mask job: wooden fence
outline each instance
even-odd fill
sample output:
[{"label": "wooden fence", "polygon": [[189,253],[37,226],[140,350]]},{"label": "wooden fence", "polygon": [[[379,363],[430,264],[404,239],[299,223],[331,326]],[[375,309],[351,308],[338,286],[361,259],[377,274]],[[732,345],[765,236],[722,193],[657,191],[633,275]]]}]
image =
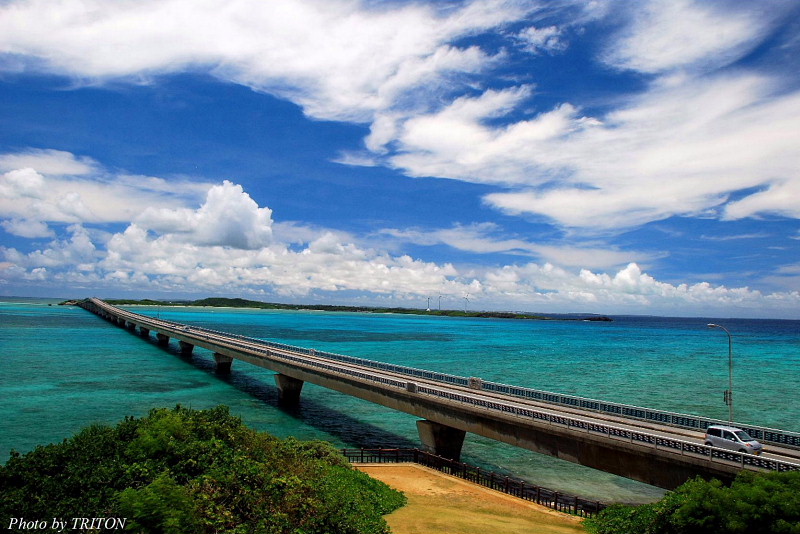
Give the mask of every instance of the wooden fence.
[{"label": "wooden fence", "polygon": [[392,463],[413,462],[459,478],[563,512],[585,517],[592,516],[606,507],[603,503],[569,495],[535,485],[517,478],[499,474],[474,466],[440,457],[428,452],[417,449],[360,449],[341,449],[350,462],[359,463]]}]

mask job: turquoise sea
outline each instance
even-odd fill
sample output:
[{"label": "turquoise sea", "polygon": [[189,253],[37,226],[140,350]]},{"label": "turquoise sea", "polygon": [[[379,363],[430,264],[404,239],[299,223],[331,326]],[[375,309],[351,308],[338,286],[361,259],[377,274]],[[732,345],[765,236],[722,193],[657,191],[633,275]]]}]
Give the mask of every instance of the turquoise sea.
[{"label": "turquoise sea", "polygon": [[[726,326],[734,336],[736,420],[800,432],[800,321],[642,317],[620,316],[609,322],[500,320],[379,314],[197,308],[135,307],[139,313],[285,343],[454,374],[667,410],[727,419],[727,408],[722,401],[728,378],[728,338],[722,330],[706,328],[710,321]],[[76,307],[56,306],[57,300],[0,299],[0,398],[5,406],[0,430],[0,461],[5,462],[12,449],[25,453],[39,444],[59,441],[91,423],[114,423],[127,415],[144,416],[151,408],[184,405],[202,409],[223,403],[254,428],[282,436],[328,440],[342,447],[418,446],[414,417],[306,383],[299,409],[279,409],[272,373],[238,361],[230,376],[216,375],[211,354],[200,349],[189,359],[181,357],[173,345],[167,351]],[[662,490],[468,434],[463,453],[464,461],[515,475],[549,488],[606,501],[644,502],[660,497]]]}]

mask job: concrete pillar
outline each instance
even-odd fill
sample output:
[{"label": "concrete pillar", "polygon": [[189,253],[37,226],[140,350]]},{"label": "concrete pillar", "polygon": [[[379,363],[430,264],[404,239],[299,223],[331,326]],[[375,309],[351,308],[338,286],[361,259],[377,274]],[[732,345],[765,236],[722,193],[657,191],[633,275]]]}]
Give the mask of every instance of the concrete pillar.
[{"label": "concrete pillar", "polygon": [[219,373],[230,373],[233,359],[229,356],[224,355],[219,353],[214,353],[214,357],[217,365],[216,370]]},{"label": "concrete pillar", "polygon": [[168,345],[169,343],[170,338],[166,335],[161,333],[157,333],[156,337],[157,337],[158,344],[164,346]]},{"label": "concrete pillar", "polygon": [[425,450],[439,456],[453,460],[459,461],[462,448],[466,432],[461,430],[450,427],[428,420],[418,420],[417,425],[419,436]]},{"label": "concrete pillar", "polygon": [[150,330],[141,326],[139,328],[139,334],[143,337],[148,337],[150,333]]},{"label": "concrete pillar", "polygon": [[191,355],[193,351],[194,345],[181,340],[179,342],[181,354],[185,356],[189,356]]},{"label": "concrete pillar", "polygon": [[279,390],[279,403],[291,406],[295,406],[299,404],[300,395],[304,382],[301,380],[282,374],[276,374],[274,377],[276,384]]},{"label": "concrete pillar", "polygon": [[125,325],[127,329],[132,331],[136,329],[136,324],[133,322],[129,322]]}]

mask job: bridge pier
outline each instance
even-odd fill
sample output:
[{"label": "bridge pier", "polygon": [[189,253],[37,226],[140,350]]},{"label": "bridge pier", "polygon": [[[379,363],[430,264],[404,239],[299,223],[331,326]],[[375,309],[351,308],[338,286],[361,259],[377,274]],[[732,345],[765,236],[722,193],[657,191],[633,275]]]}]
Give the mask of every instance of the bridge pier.
[{"label": "bridge pier", "polygon": [[139,334],[143,337],[148,337],[150,333],[150,330],[141,326],[139,328]]},{"label": "bridge pier", "polygon": [[428,420],[417,420],[417,427],[419,436],[425,450],[442,457],[453,460],[459,461],[462,448],[466,432],[461,430]]},{"label": "bridge pier", "polygon": [[165,346],[169,344],[170,338],[166,335],[161,333],[157,333],[156,338],[157,336],[157,341],[159,345]]},{"label": "bridge pier", "polygon": [[193,351],[194,345],[190,343],[181,340],[179,343],[181,354],[184,356],[191,356]]},{"label": "bridge pier", "polygon": [[274,377],[276,384],[279,390],[279,403],[288,406],[297,406],[299,403],[300,395],[304,382],[298,379],[282,374],[275,374]]},{"label": "bridge pier", "polygon": [[234,359],[229,356],[214,352],[214,356],[216,363],[216,370],[218,373],[225,374],[230,373],[233,360]]}]

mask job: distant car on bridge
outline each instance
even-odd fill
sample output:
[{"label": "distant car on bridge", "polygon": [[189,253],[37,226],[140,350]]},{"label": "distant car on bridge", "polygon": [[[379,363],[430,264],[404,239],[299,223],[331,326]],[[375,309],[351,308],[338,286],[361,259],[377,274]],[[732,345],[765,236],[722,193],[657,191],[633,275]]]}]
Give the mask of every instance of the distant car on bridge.
[{"label": "distant car on bridge", "polygon": [[733,450],[739,452],[760,455],[763,450],[763,445],[748,434],[742,429],[730,426],[712,425],[707,428],[705,438],[705,444],[711,446]]}]

